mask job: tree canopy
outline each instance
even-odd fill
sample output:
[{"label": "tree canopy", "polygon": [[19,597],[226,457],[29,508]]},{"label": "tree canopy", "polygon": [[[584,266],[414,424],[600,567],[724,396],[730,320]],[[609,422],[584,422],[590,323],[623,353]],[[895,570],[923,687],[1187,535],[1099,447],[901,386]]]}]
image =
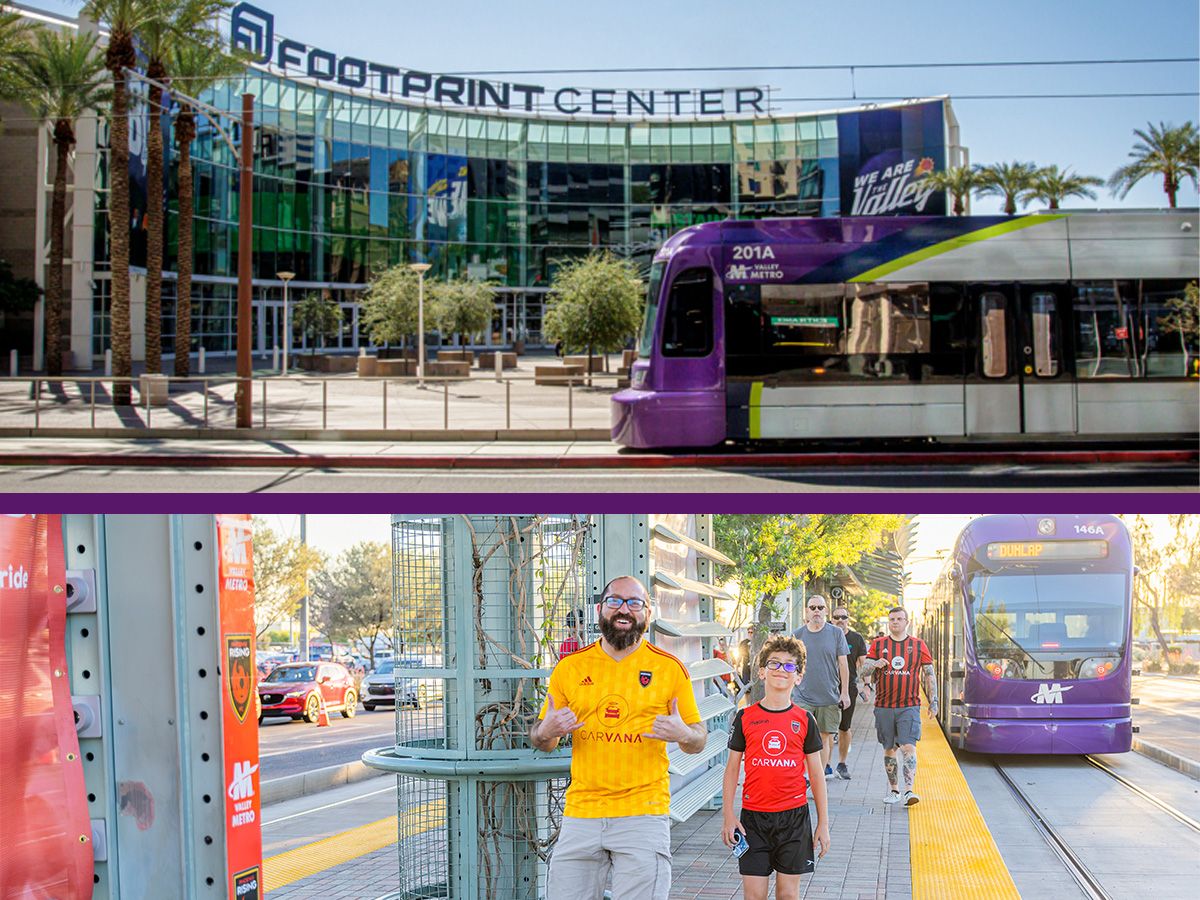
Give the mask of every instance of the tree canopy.
[{"label": "tree canopy", "polygon": [[337,334],[342,325],[342,317],[341,310],[337,303],[326,298],[317,292],[309,292],[297,306],[294,313],[294,321],[301,331],[308,338],[310,354],[315,354],[318,343],[322,343],[328,338]]},{"label": "tree canopy", "polygon": [[735,561],[740,588],[739,602],[754,610],[755,625],[752,640],[752,659],[764,643],[770,621],[784,612],[774,606],[774,598],[797,583],[833,573],[840,567],[855,564],[869,551],[879,546],[885,533],[899,527],[902,521],[900,515],[742,515],[722,514],[712,517],[716,547]]},{"label": "tree canopy", "polygon": [[370,669],[375,667],[375,652],[380,640],[388,646],[392,646],[393,615],[391,558],[389,545],[380,542],[362,541],[353,545],[321,569],[313,579],[312,592],[317,604],[317,617],[325,633],[332,639],[349,641],[370,658]]},{"label": "tree canopy", "polygon": [[645,288],[632,261],[619,258],[608,252],[602,252],[566,262],[557,270],[547,298],[547,309],[543,322],[543,333],[551,339],[562,342],[567,349],[607,352],[621,349],[641,325]]},{"label": "tree canopy", "polygon": [[493,284],[464,278],[435,284],[432,289],[432,320],[443,336],[458,334],[464,343],[473,334],[489,329],[493,320],[495,297]]},{"label": "tree canopy", "polygon": [[257,635],[262,635],[276,623],[294,616],[307,591],[307,579],[323,565],[324,557],[321,552],[295,538],[284,538],[275,533],[263,520],[255,518],[253,532],[253,551],[255,582],[255,615]]},{"label": "tree canopy", "polygon": [[404,265],[396,265],[373,275],[363,296],[361,307],[361,319],[367,329],[373,343],[377,345],[389,344],[401,344],[418,332],[419,276]]}]

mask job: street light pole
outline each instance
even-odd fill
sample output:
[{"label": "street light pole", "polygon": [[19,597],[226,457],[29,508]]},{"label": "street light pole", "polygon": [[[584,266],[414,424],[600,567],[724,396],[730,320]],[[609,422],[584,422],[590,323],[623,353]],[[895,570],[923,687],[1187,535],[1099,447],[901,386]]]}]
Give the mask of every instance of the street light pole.
[{"label": "street light pole", "polygon": [[237,303],[237,319],[238,323],[237,350],[236,428],[251,428],[252,408],[251,316],[252,296],[253,155],[254,135],[253,112],[254,94],[242,94],[242,116],[240,160],[238,243],[239,249]]},{"label": "street light pole", "polygon": [[417,273],[419,281],[418,308],[418,349],[417,374],[419,386],[423,386],[425,367],[425,350],[424,339],[425,335],[423,307],[423,281],[425,273],[432,267],[430,263],[413,263],[409,265],[409,269]]},{"label": "street light pole", "polygon": [[284,285],[283,296],[283,341],[282,374],[287,375],[289,371],[288,357],[291,338],[288,311],[288,294],[289,282],[295,277],[295,273],[288,271],[281,271],[276,273],[278,278],[282,280]]}]

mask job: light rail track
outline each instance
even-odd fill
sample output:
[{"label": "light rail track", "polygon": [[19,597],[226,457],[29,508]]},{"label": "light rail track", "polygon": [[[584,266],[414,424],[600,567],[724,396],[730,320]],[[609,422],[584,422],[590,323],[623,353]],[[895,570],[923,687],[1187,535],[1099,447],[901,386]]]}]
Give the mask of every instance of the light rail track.
[{"label": "light rail track", "polygon": [[992,765],[1011,792],[1021,805],[1048,846],[1053,850],[1086,895],[1094,900],[1111,900],[1113,895],[1109,894],[1100,882],[1027,795],[1004,770],[1000,763],[993,760]]},{"label": "light rail track", "polygon": [[1200,823],[1180,811],[1163,800],[1141,788],[1100,761],[1091,756],[1084,756],[1086,761],[1144,799],[1151,803],[1193,831],[1200,832]]}]

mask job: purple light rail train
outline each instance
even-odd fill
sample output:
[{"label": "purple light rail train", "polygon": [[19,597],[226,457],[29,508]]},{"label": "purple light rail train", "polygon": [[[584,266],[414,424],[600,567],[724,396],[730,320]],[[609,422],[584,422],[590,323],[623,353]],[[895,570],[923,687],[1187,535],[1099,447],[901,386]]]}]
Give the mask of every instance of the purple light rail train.
[{"label": "purple light rail train", "polygon": [[919,631],[934,656],[942,700],[940,720],[951,744],[966,750],[994,754],[1079,754],[1128,752],[1131,748],[1131,594],[1134,569],[1129,535],[1120,520],[1108,515],[992,515],[973,520],[962,530],[921,615]]},{"label": "purple light rail train", "polygon": [[630,388],[614,394],[611,431],[614,442],[632,448],[713,446],[726,441],[916,438],[946,442],[1093,439],[1188,439],[1200,432],[1200,359],[1196,335],[1171,314],[1199,273],[1197,210],[1168,211],[1051,213],[1008,217],[883,217],[725,221],[692,226],[672,236],[656,255],[650,271],[647,310]]}]

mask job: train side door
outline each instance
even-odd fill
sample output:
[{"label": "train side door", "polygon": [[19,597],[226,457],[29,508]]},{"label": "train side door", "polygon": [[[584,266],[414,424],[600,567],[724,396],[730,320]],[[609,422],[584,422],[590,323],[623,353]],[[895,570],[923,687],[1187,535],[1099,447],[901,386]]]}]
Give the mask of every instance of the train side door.
[{"label": "train side door", "polygon": [[976,355],[973,372],[968,373],[965,386],[966,412],[966,431],[968,435],[992,435],[1019,434],[1021,430],[1021,386],[1016,373],[1017,367],[1013,352],[1016,312],[1016,301],[1012,285],[981,284],[968,286],[968,308],[974,316],[974,324],[971,330]]},{"label": "train side door", "polygon": [[1017,375],[1021,387],[1020,408],[1021,432],[1028,434],[1074,434],[1077,430],[1077,408],[1076,387],[1073,377],[1066,371],[1064,343],[1067,336],[1068,304],[1065,287],[1059,285],[1020,285],[1015,326]]}]

